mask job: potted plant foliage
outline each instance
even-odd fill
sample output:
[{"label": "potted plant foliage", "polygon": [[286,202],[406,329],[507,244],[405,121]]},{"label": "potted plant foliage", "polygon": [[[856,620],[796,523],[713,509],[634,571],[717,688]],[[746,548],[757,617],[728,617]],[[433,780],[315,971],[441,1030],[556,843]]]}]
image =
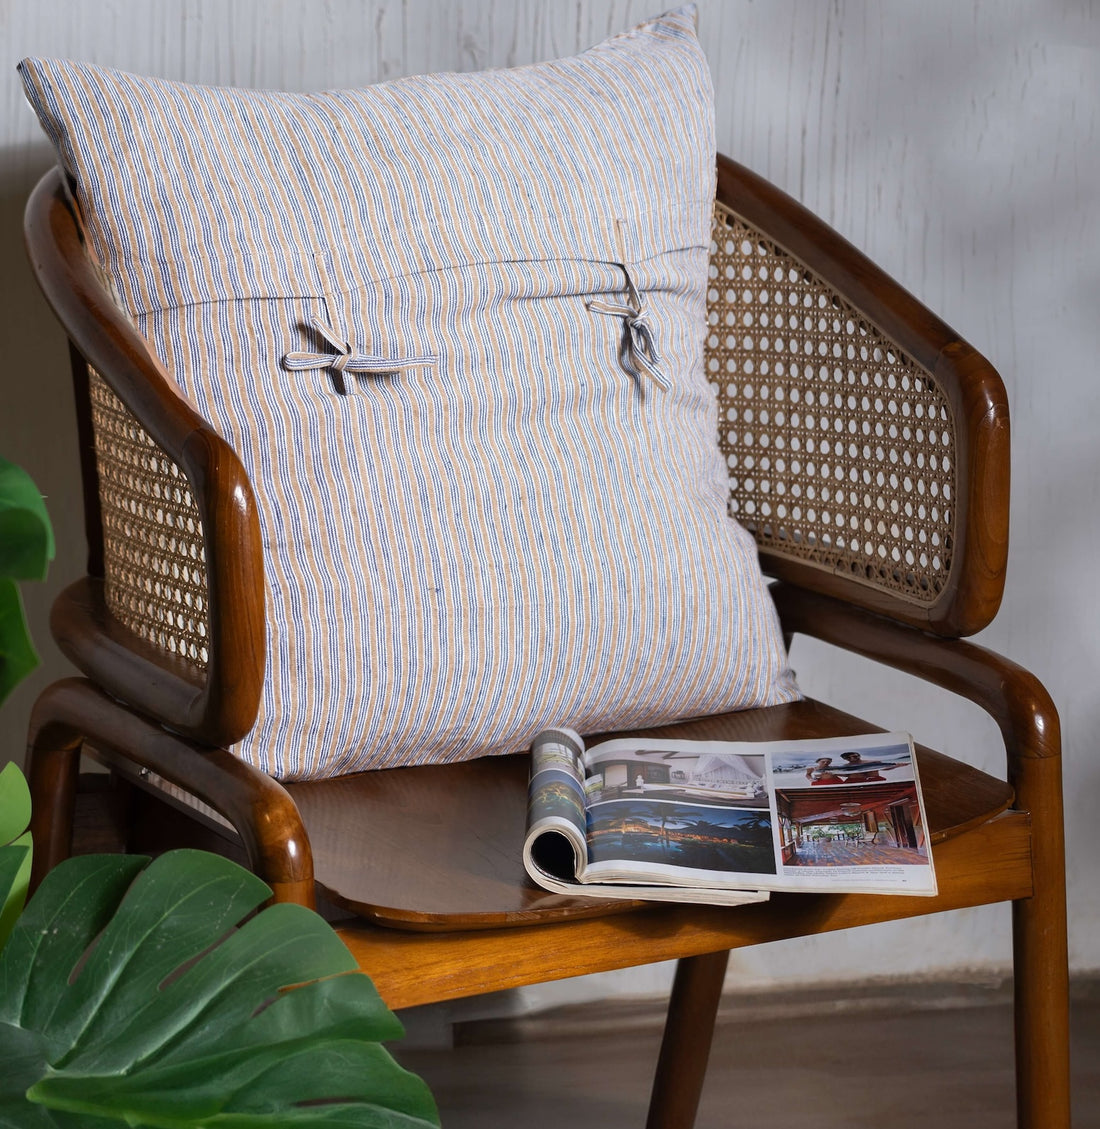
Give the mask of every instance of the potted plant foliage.
[{"label": "potted plant foliage", "polygon": [[[227,1129],[372,1127],[402,1129],[439,1125],[434,1103],[423,1081],[399,1067],[381,1045],[403,1031],[333,930],[315,913],[297,905],[265,905],[271,890],[256,876],[222,857],[199,851],[172,851],[153,860],[124,854],[73,857],[53,870],[25,905],[31,848],[29,790],[17,766],[8,764],[0,777],[0,1128],[132,1126]],[[54,548],[43,501],[24,471],[0,459],[0,702],[37,661],[26,630],[17,581],[43,578]]]}]

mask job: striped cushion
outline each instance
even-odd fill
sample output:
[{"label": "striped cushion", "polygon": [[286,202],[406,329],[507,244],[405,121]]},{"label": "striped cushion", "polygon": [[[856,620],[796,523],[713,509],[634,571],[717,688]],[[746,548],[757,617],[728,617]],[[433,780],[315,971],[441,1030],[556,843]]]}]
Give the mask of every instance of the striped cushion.
[{"label": "striped cushion", "polygon": [[570,60],[486,73],[418,76],[360,90],[303,95],[187,86],[59,60],[25,60],[21,69],[30,98],[59,153],[114,291],[187,395],[240,452],[259,500],[267,577],[268,667],[259,719],[238,753],[278,776],[294,778],[517,751],[547,722],[591,732],[796,698],[751,538],[727,517],[725,471],[715,443],[715,401],[702,370],[707,258],[715,169],[710,81],[689,8],[648,23]]}]

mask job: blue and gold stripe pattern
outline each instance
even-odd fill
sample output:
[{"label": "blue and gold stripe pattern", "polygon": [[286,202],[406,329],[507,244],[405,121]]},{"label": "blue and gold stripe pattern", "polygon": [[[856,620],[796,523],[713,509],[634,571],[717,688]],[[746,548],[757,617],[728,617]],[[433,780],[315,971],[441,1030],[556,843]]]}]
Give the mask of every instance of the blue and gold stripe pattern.
[{"label": "blue and gold stripe pattern", "polygon": [[307,95],[189,86],[57,59],[22,63],[25,86],[69,176],[93,245],[119,299],[191,401],[240,452],[260,504],[267,581],[268,667],[259,720],[236,752],[277,776],[292,779],[517,751],[548,723],[594,732],[797,698],[751,537],[728,518],[726,476],[716,443],[716,403],[702,366],[708,252],[715,172],[712,91],[690,8],[654,20],[574,58],[509,70],[418,76],[360,90]]}]

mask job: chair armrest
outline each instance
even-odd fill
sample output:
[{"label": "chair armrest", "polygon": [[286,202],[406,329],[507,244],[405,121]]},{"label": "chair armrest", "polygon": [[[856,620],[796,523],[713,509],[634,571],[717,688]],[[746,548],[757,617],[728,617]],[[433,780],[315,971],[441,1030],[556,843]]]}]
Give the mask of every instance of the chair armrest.
[{"label": "chair armrest", "polygon": [[155,457],[169,460],[182,474],[197,509],[205,587],[204,652],[201,663],[182,657],[137,635],[110,610],[101,580],[84,584],[63,596],[53,621],[60,646],[74,663],[110,693],[185,735],[209,745],[230,745],[250,730],[257,712],[264,665],[265,625],[262,553],[258,516],[251,486],[238,456],[187,401],[108,291],[85,245],[78,218],[66,202],[57,170],[44,177],[28,201],[25,222],[26,247],[38,282],[78,354],[92,368],[139,428]]},{"label": "chair armrest", "polygon": [[[84,678],[69,678],[51,684],[37,700],[30,720],[28,770],[33,797],[32,827],[35,843],[35,884],[59,861],[69,855],[77,759],[86,740],[91,744],[96,758],[137,785],[146,786],[149,772],[185,791],[220,814],[238,834],[253,869],[272,887],[275,900],[314,905],[313,858],[309,839],[296,804],[281,783],[222,748],[201,747],[130,711]],[[160,787],[149,788],[155,794],[170,801],[172,797]]]},{"label": "chair armrest", "polygon": [[[942,639],[827,597],[780,583],[771,588],[786,632],[808,635],[884,664],[951,691],[978,705],[998,723],[1007,755],[1007,778],[1015,793],[1014,806],[1030,815],[1030,846],[1034,887],[1026,913],[1018,902],[1013,924],[1017,942],[1044,951],[1042,975],[1052,993],[1065,993],[1065,844],[1060,726],[1056,708],[1042,683],[1029,671],[983,647],[963,641]],[[1033,914],[1043,923],[1038,927],[1031,921]]]},{"label": "chair armrest", "polygon": [[943,639],[843,602],[779,582],[770,588],[785,632],[810,636],[915,676],[974,702],[996,721],[1004,741],[1008,762],[1008,780],[1018,789],[1028,761],[1060,759],[1060,725],[1056,708],[1042,683],[1026,669],[981,646],[964,641]]}]

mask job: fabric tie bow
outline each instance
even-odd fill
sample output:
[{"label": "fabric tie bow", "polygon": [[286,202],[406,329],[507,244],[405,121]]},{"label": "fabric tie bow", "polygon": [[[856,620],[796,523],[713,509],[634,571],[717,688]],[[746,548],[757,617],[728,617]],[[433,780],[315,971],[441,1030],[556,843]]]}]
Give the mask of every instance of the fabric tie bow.
[{"label": "fabric tie bow", "polygon": [[304,352],[288,352],[282,359],[283,367],[290,371],[304,371],[330,368],[336,375],[339,391],[344,393],[343,376],[345,372],[357,373],[386,374],[402,371],[415,367],[436,366],[438,359],[435,355],[416,356],[399,359],[384,357],[356,352],[346,340],[342,340],[333,328],[314,316],[309,319],[309,326],[336,349],[336,354]]},{"label": "fabric tie bow", "polygon": [[623,318],[626,331],[624,345],[631,361],[636,369],[647,374],[664,390],[669,391],[672,385],[659,368],[660,358],[656,347],[654,333],[645,313],[640,296],[624,264],[621,264],[626,275],[628,304],[609,302],[597,299],[587,302],[587,308],[594,313]]}]

